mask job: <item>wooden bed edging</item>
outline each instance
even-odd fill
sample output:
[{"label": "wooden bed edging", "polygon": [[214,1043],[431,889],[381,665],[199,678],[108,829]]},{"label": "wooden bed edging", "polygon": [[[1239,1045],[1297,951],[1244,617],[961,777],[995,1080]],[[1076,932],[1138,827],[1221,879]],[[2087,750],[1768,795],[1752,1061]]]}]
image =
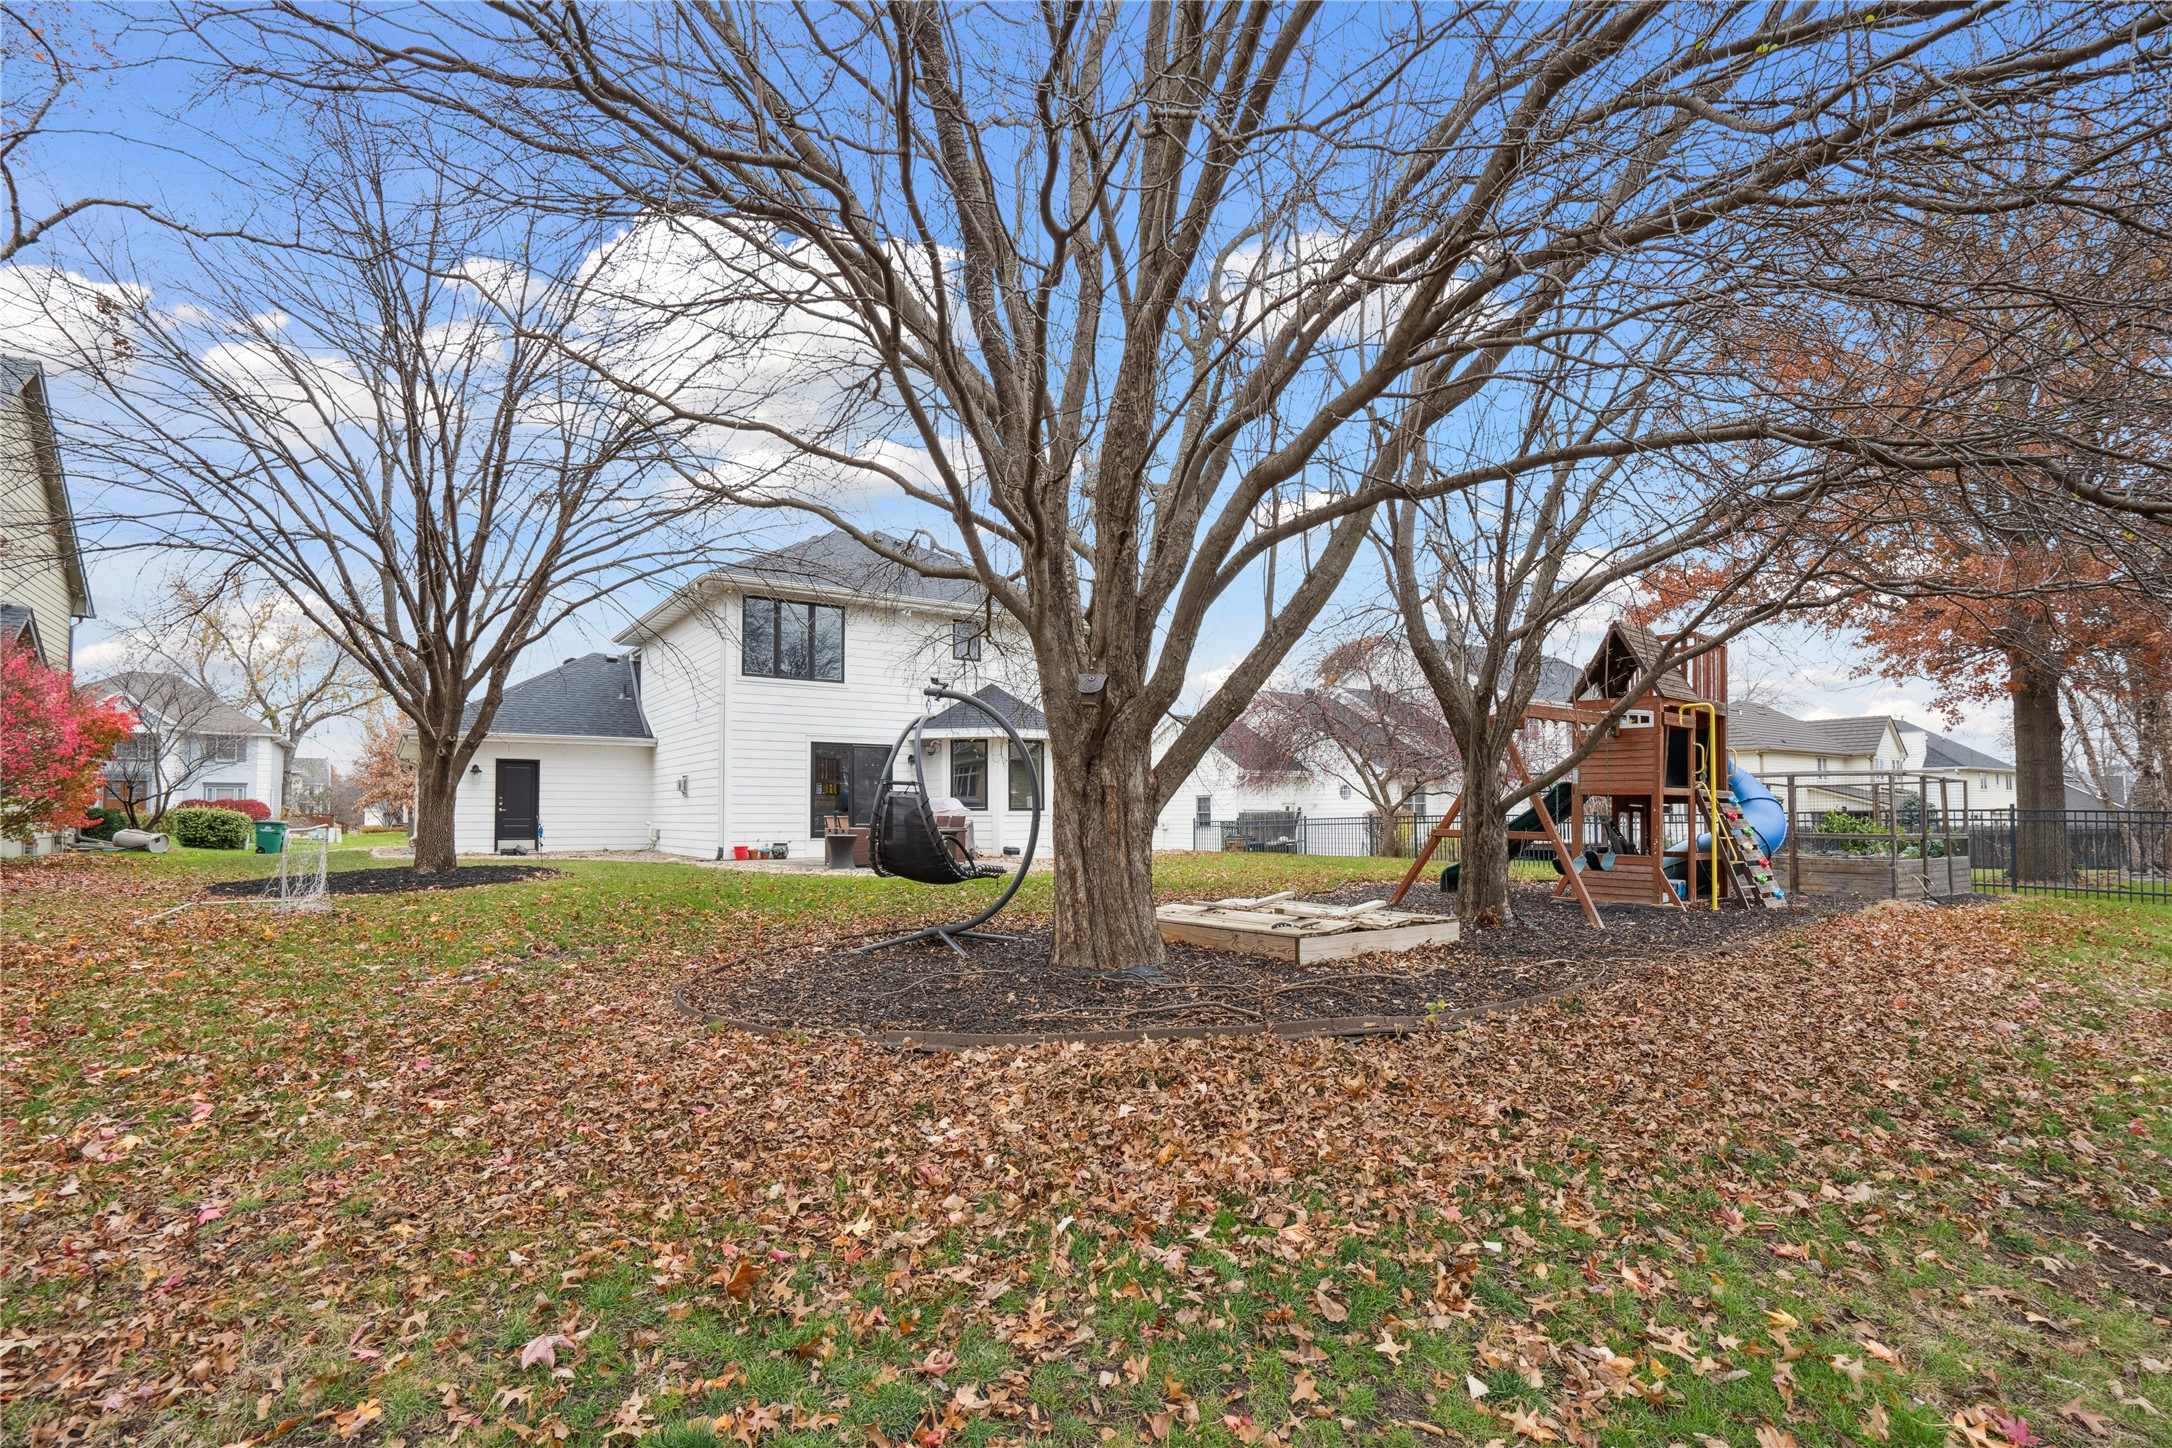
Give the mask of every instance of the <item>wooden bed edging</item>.
[{"label": "wooden bed edging", "polygon": [[1585,993],[1606,981],[1606,971],[1572,984],[1543,992],[1425,1016],[1389,1015],[1297,1019],[1259,1024],[1125,1028],[1116,1030],[1033,1033],[972,1033],[933,1031],[860,1031],[844,1027],[783,1027],[702,1012],[687,1004],[684,985],[674,992],[673,1008],[688,1019],[772,1038],[797,1035],[813,1031],[839,1031],[865,1043],[901,1051],[934,1053],[1061,1044],[1102,1045],[1269,1034],[1287,1040],[1411,1035],[1474,1021],[1495,1014],[1507,1014]]}]

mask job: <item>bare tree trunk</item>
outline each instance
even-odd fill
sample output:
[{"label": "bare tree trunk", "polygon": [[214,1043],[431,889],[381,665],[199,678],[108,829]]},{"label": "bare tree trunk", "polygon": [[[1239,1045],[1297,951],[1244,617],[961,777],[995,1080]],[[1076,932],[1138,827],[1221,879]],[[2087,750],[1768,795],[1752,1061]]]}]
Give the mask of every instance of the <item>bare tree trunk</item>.
[{"label": "bare tree trunk", "polygon": [[1058,966],[1109,968],[1161,963],[1166,957],[1155,920],[1152,873],[1154,813],[1148,750],[1100,740],[1098,749],[1072,768],[1051,767],[1054,862],[1054,932],[1051,962]]},{"label": "bare tree trunk", "polygon": [[2009,653],[2009,687],[2013,699],[2017,805],[2020,815],[2016,854],[2022,880],[2041,883],[2064,883],[2069,875],[2065,821],[2065,782],[2064,719],[2060,704],[2061,669],[2035,652],[2015,650]]},{"label": "bare tree trunk", "polygon": [[416,873],[438,873],[455,869],[457,861],[454,827],[454,807],[462,763],[449,748],[434,747],[425,741],[421,760],[416,771],[416,815],[411,837]]},{"label": "bare tree trunk", "polygon": [[1459,820],[1463,850],[1457,897],[1457,915],[1463,921],[1478,928],[1497,928],[1512,919],[1508,885],[1509,842],[1504,811],[1493,801],[1499,798],[1502,748],[1488,737],[1489,731],[1479,730],[1470,741],[1465,753],[1466,770],[1463,806]]}]

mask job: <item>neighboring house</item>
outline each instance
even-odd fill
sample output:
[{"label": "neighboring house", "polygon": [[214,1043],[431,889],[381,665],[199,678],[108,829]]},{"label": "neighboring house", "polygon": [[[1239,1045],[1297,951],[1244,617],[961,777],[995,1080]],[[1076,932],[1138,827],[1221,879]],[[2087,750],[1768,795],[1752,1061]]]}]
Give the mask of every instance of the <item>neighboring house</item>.
[{"label": "neighboring house", "polygon": [[137,731],[119,745],[105,771],[107,802],[135,805],[140,814],[154,817],[186,799],[262,801],[277,816],[284,812],[285,746],[263,722],[219,700],[215,695],[178,675],[153,671],[125,671],[84,685],[95,698],[121,701],[138,717]]},{"label": "neighboring house", "polygon": [[73,623],[93,616],[91,603],[42,371],[35,363],[0,355],[0,636],[9,642],[26,642],[43,662],[60,670],[72,669]]},{"label": "neighboring house", "polygon": [[[1972,810],[2009,808],[2016,803],[2015,765],[1977,750],[1903,719],[1895,721],[1908,750],[1905,769],[1941,775],[1967,787],[1966,808]],[[1955,791],[1952,808],[1963,808],[1961,796]]]},{"label": "neighboring house", "polygon": [[334,806],[335,776],[329,759],[320,756],[298,757],[293,760],[290,775],[291,798],[286,803],[296,814],[331,815]]},{"label": "neighboring house", "polygon": [[[1299,761],[1287,759],[1279,769],[1258,767],[1269,751],[1264,741],[1240,720],[1224,732],[1157,816],[1152,842],[1155,849],[1221,849],[1219,822],[1236,821],[1250,814],[1302,814],[1309,818],[1355,818],[1370,814],[1372,806],[1352,788],[1308,769]],[[1172,716],[1157,738],[1157,748],[1165,748],[1188,718]],[[1411,802],[1422,813],[1423,795]]]},{"label": "neighboring house", "polygon": [[1883,715],[1811,720],[1800,719],[1762,705],[1738,700],[1727,705],[1727,742],[1737,762],[1768,783],[1787,774],[1881,774],[1904,768],[1909,753],[1894,719]]}]

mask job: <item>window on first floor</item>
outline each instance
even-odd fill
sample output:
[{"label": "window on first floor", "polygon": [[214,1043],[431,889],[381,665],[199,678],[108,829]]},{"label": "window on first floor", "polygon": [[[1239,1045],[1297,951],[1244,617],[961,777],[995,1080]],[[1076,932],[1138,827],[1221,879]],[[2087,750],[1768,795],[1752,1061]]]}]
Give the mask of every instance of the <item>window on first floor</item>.
[{"label": "window on first floor", "polygon": [[950,793],[969,808],[980,809],[987,807],[987,779],[988,745],[985,739],[957,739],[950,742]]},{"label": "window on first floor", "polygon": [[751,676],[841,682],[844,677],[844,634],[843,611],[837,607],[750,596],[743,601],[742,673]]},{"label": "window on first floor", "polygon": [[214,801],[239,800],[246,797],[246,786],[241,784],[230,784],[222,783],[207,785],[203,792],[203,797]]},{"label": "window on first floor", "polygon": [[1044,800],[1046,787],[1045,745],[1039,742],[1028,742],[1024,758],[1013,754],[1008,765],[1008,805],[1011,810],[1028,811],[1033,807],[1033,783],[1036,778],[1041,782]]},{"label": "window on first floor", "polygon": [[1213,823],[1213,801],[1211,795],[1200,795],[1195,798],[1195,824],[1206,825]]}]

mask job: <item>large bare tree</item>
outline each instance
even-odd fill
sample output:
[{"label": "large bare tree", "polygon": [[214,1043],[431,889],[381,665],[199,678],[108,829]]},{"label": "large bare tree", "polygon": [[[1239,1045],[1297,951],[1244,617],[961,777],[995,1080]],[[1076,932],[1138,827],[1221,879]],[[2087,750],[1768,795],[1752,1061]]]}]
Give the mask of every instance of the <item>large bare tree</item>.
[{"label": "large bare tree", "polygon": [[[1752,406],[1580,439],[1541,438],[1449,470],[1418,466],[1420,440],[1489,408],[1504,361],[1605,317],[1614,328],[1704,302],[1779,218],[1859,207],[1888,188],[1888,158],[1940,150],[1949,190],[1970,191],[1969,152],[1988,131],[2096,109],[2154,65],[2167,14],[2150,7],[1991,8],[1469,4],[1446,7],[1062,3],[1023,7],[693,5],[617,7],[511,1],[485,9],[427,4],[382,12],[289,5],[240,12],[227,55],[242,80],[403,96],[558,161],[556,200],[675,225],[728,283],[697,299],[699,310],[815,346],[848,405],[810,411],[753,377],[730,379],[698,413],[745,443],[744,468],[713,480],[736,501],[807,510],[887,551],[840,489],[852,480],[941,523],[977,582],[1031,639],[1050,730],[1056,842],[1054,953],[1060,961],[1114,966],[1159,958],[1149,868],[1152,817],[1319,615],[1386,501],[1423,499],[1547,466],[1771,435],[1826,439],[1814,423]],[[1310,533],[1319,543],[1244,655],[1158,759],[1154,732],[1183,691],[1212,607],[1279,542]]]},{"label": "large bare tree", "polygon": [[594,304],[576,263],[594,254],[594,239],[450,184],[447,158],[424,127],[391,128],[334,108],[313,126],[311,163],[285,171],[294,229],[308,247],[193,243],[193,274],[147,295],[118,324],[123,346],[85,345],[73,364],[103,392],[107,406],[82,418],[73,443],[78,475],[105,485],[98,504],[118,540],[156,543],[265,578],[366,673],[417,735],[415,868],[439,872],[454,867],[453,794],[525,652],[555,626],[629,582],[665,574],[696,556],[699,543],[675,526],[701,499],[685,486],[691,429],[601,381],[576,359],[569,339],[628,346],[643,323]]}]

